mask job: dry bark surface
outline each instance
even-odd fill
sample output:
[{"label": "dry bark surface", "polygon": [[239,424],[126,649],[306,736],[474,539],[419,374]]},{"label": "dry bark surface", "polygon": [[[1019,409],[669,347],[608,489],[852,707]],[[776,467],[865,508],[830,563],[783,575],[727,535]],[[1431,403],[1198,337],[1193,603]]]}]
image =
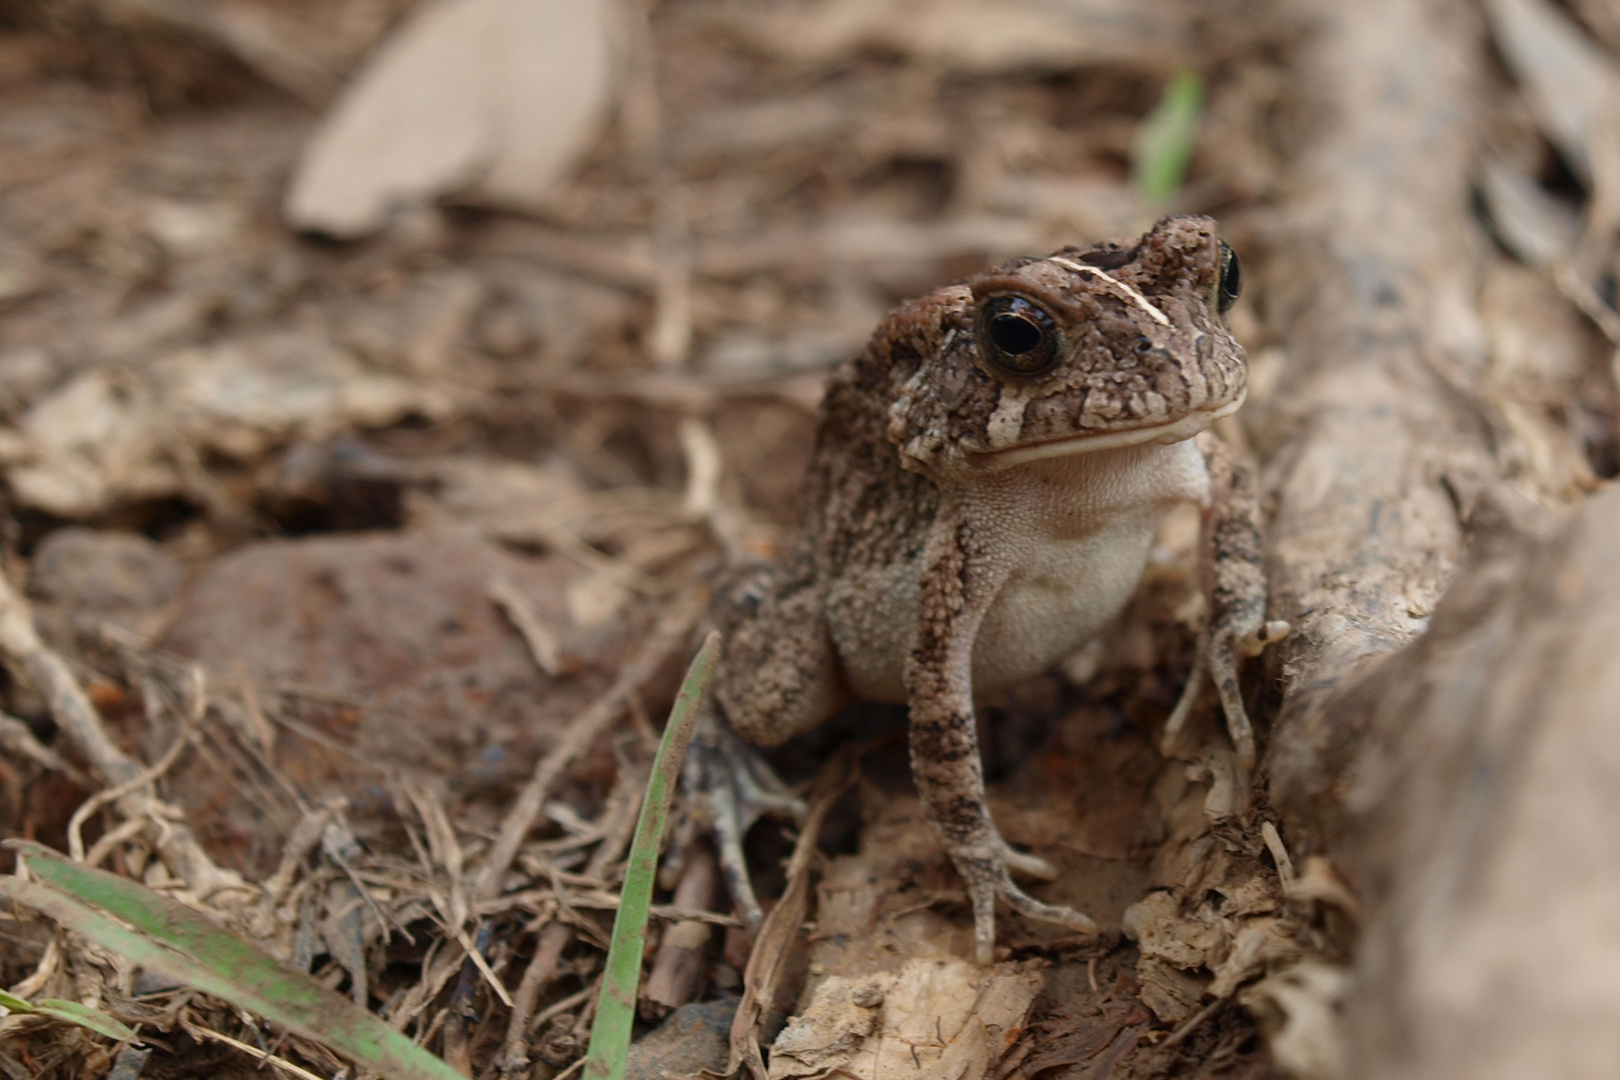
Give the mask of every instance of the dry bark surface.
[{"label": "dry bark surface", "polygon": [[[1294,630],[1245,673],[1262,762],[1246,774],[1204,701],[1175,760],[1157,749],[1199,632],[1195,513],[1166,521],[1135,601],[1105,638],[980,716],[993,813],[1006,836],[1060,868],[1039,897],[1091,912],[1103,932],[1079,937],[1007,916],[995,965],[974,967],[966,898],[909,784],[902,711],[860,706],[775,757],[813,807],[808,822],[757,825],[748,850],[770,917],[751,943],[700,847],[660,883],[632,1077],[742,1068],[763,1078],[1065,1079],[1609,1077],[1619,1049],[1620,865],[1606,797],[1620,780],[1614,625],[1620,597],[1616,343],[1620,341],[1620,9],[1613,0],[601,0],[0,0],[0,836],[41,841],[177,897],[379,1014],[469,1076],[550,1079],[581,1060],[639,791],[715,572],[791,543],[822,379],[895,303],[1010,257],[1136,234],[1167,210],[1212,213],[1244,261],[1246,292],[1230,319],[1251,360],[1249,405],[1218,431],[1263,479],[1270,613]],[[70,998],[142,1028],[148,1056],[36,1015],[0,1013],[0,1071],[10,1078],[353,1073],[326,1048],[134,967],[17,906],[0,913],[0,983],[25,999]],[[1147,119],[1186,70],[1204,95],[1185,183],[1155,202],[1133,176]]]}]

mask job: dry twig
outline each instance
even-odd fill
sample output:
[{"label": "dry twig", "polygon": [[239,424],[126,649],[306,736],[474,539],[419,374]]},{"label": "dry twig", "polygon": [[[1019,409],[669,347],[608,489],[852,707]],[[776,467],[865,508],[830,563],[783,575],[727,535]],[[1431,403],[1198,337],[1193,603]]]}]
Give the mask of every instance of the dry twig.
[{"label": "dry twig", "polygon": [[728,1062],[723,1074],[732,1077],[745,1062],[756,1080],[766,1080],[767,1075],[760,1048],[760,1036],[765,1014],[774,996],[792,941],[801,931],[809,900],[810,872],[821,825],[836,800],[859,777],[855,749],[847,746],[827,767],[817,779],[810,808],[787,868],[787,886],[781,898],[762,922],[744,973],[744,991],[732,1024]]},{"label": "dry twig", "polygon": [[[643,991],[644,1006],[661,1016],[694,999],[701,989],[706,970],[704,954],[713,932],[713,924],[707,919],[684,918],[665,929]],[[718,869],[713,853],[701,846],[688,861],[674,895],[675,907],[702,912],[713,903],[720,884]]]},{"label": "dry twig", "polygon": [[561,673],[560,652],[556,636],[539,618],[531,605],[512,583],[504,579],[491,581],[488,587],[489,598],[496,604],[522,636],[536,665],[546,675],[554,677]]},{"label": "dry twig", "polygon": [[171,769],[196,732],[206,700],[202,693],[202,678],[200,669],[193,669],[197,685],[192,707],[184,715],[181,727],[168,749],[157,762],[116,786],[102,789],[84,801],[70,818],[67,829],[70,856],[82,862],[85,858],[82,836],[82,824],[100,808],[154,782]]},{"label": "dry twig", "polygon": [[201,900],[224,890],[252,891],[237,873],[218,868],[177,813],[146,790],[149,782],[141,765],[127,757],[111,740],[96,709],[77,681],[66,661],[37,636],[30,605],[4,576],[0,574],[0,649],[16,661],[45,699],[58,725],[84,756],[103,783],[121,792],[113,801],[126,819],[149,819],[163,822],[155,831],[154,844],[174,874],[186,882],[191,893]]},{"label": "dry twig", "polygon": [[[515,993],[500,1065],[503,1075],[513,1075],[528,1064],[526,1035],[556,1011],[561,1011],[557,1005],[550,1007],[530,1022],[541,990],[555,978],[562,951],[573,937],[568,924],[549,918],[539,931],[534,953]],[[586,866],[586,876],[603,877],[621,856],[633,833],[645,784],[645,772],[622,761],[618,779],[603,811],[603,838]]]}]

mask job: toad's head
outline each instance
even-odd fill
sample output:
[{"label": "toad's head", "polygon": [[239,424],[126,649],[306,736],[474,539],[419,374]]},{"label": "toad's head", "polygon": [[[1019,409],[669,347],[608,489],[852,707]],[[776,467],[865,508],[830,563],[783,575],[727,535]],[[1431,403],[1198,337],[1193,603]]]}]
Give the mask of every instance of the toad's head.
[{"label": "toad's head", "polygon": [[940,314],[938,346],[903,382],[890,406],[888,432],[907,468],[930,474],[997,471],[1031,461],[1153,442],[1167,443],[1187,439],[1242,405],[1246,383],[1246,358],[1225,323],[1225,313],[1239,295],[1239,262],[1207,216],[1166,217],[1135,243],[1110,243],[1087,249],[1066,248],[1047,257],[1016,260],[935,294],[931,308]]}]

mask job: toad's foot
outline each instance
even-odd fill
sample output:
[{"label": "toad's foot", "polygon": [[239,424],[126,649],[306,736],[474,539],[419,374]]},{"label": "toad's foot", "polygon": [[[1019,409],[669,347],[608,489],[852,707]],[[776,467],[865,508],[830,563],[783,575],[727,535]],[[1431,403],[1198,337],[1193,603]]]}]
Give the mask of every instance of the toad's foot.
[{"label": "toad's foot", "polygon": [[[1030,897],[1011,880],[1007,869],[1013,862],[1002,853],[1011,851],[998,836],[1000,851],[988,855],[978,846],[950,851],[952,860],[966,881],[973,910],[975,927],[975,956],[978,963],[987,965],[993,961],[996,936],[995,921],[995,901],[999,895],[1014,911],[1036,921],[1059,925],[1080,933],[1094,933],[1097,929],[1095,922],[1085,914],[1065,906],[1047,904]],[[1051,866],[1034,857],[1013,852],[1024,865],[1037,864],[1051,876]]]},{"label": "toad's foot", "polygon": [[1252,626],[1208,626],[1200,636],[1192,668],[1182,694],[1167,723],[1160,740],[1160,751],[1169,758],[1183,753],[1182,732],[1200,696],[1206,676],[1212,680],[1218,693],[1228,732],[1243,768],[1253,770],[1257,757],[1255,738],[1243,701],[1238,676],[1242,661],[1259,655],[1267,646],[1287,637],[1291,629],[1289,622],[1278,620],[1255,622]]},{"label": "toad's foot", "polygon": [[692,742],[685,768],[685,779],[690,796],[713,830],[722,874],[735,907],[752,936],[764,918],[749,876],[743,848],[744,837],[758,818],[770,814],[802,820],[807,810],[803,801],[796,796],[758,753],[742,741],[715,710],[705,708]]},{"label": "toad's foot", "polygon": [[997,838],[1000,844],[1002,859],[1010,872],[1044,881],[1051,881],[1056,879],[1058,872],[1052,864],[1037,856],[1014,849],[998,833]]}]

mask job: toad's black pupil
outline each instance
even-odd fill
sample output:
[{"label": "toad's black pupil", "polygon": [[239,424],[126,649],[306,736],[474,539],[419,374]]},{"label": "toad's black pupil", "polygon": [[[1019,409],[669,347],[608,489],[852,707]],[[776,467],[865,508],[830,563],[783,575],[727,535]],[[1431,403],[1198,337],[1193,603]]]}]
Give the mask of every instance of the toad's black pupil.
[{"label": "toad's black pupil", "polygon": [[1018,356],[1029,352],[1040,346],[1044,335],[1043,329],[1024,315],[1002,313],[991,319],[989,325],[990,337],[997,347],[1009,355]]},{"label": "toad's black pupil", "polygon": [[1219,308],[1223,313],[1234,305],[1241,293],[1241,264],[1235,252],[1222,244],[1222,254],[1221,279],[1219,285]]}]

